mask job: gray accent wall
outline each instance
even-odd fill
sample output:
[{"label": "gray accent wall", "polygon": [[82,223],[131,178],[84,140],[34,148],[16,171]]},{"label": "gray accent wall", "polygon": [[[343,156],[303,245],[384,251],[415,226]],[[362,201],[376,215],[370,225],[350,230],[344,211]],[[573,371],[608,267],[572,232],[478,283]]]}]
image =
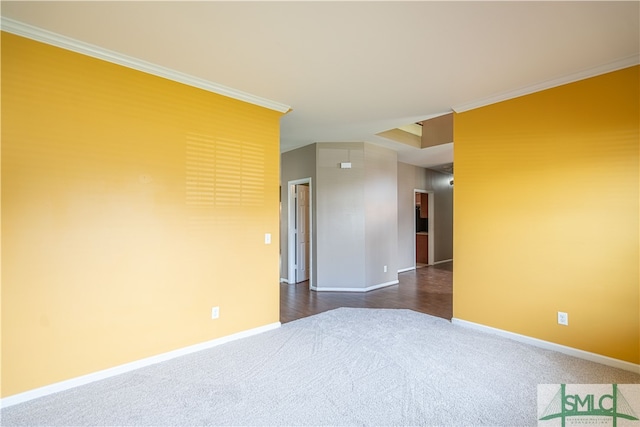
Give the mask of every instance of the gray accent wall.
[{"label": "gray accent wall", "polygon": [[[288,252],[287,181],[312,177],[312,215],[313,219],[312,282],[318,290],[327,289],[362,290],[396,282],[398,278],[397,244],[398,240],[397,183],[397,155],[395,151],[366,143],[318,143],[282,154],[281,166],[282,198],[281,233],[281,277],[288,278],[287,257]],[[351,168],[339,168],[342,162],[351,162]]]},{"label": "gray accent wall", "polygon": [[[398,214],[397,205],[397,153],[388,149],[365,143],[365,214],[366,218],[365,229],[365,260],[366,275],[365,279],[367,286],[372,286],[391,283],[398,280],[397,247],[397,228],[393,226],[397,223]],[[387,265],[387,272],[383,270]]]},{"label": "gray accent wall", "polygon": [[434,231],[434,262],[448,260],[453,258],[453,187],[448,183],[453,179],[453,175],[439,172],[404,163],[398,162],[397,166],[398,224],[398,248],[397,252],[398,260],[398,269],[403,270],[415,267],[415,201],[414,190],[434,191],[434,217],[429,219],[429,228]]},{"label": "gray accent wall", "polygon": [[[365,288],[365,168],[363,143],[323,143],[317,144],[317,217],[317,281],[314,285],[318,288]],[[350,162],[352,167],[348,169],[339,169],[340,162]]]},{"label": "gray accent wall", "polygon": [[453,175],[434,171],[427,169],[426,171],[431,183],[431,187],[434,191],[435,205],[435,240],[434,244],[435,248],[435,253],[434,262],[449,260],[453,259],[453,196],[454,186],[450,185],[450,181],[453,180]]},{"label": "gray accent wall", "polygon": [[[288,181],[308,178],[312,179],[312,223],[311,272],[312,282],[315,287],[351,290],[368,288],[397,281],[397,271],[415,267],[415,235],[414,231],[415,213],[414,189],[434,192],[434,214],[430,221],[430,229],[434,231],[434,262],[453,259],[453,187],[448,183],[454,176],[399,162],[394,151],[367,143],[318,143],[283,153],[281,160],[281,227],[280,234],[281,256],[281,277],[288,280]],[[351,169],[339,168],[341,162],[351,162]]]}]

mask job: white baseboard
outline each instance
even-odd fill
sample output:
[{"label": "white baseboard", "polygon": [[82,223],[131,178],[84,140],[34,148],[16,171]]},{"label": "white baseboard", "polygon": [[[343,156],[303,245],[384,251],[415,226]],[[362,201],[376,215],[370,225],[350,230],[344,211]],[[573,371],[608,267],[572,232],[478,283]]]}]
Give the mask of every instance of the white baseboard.
[{"label": "white baseboard", "polygon": [[477,330],[494,334],[537,347],[555,351],[572,356],[620,369],[640,374],[640,365],[625,361],[570,347],[539,339],[472,322],[460,319],[453,318],[451,323]]},{"label": "white baseboard", "polygon": [[209,341],[189,346],[117,366],[38,388],[0,399],[0,408],[4,408],[29,401],[34,399],[83,385],[111,377],[138,369],[144,367],[217,346],[228,342],[247,337],[271,330],[276,329],[282,325],[279,321],[271,324],[266,325]]},{"label": "white baseboard", "polygon": [[365,292],[369,291],[399,284],[399,280],[395,280],[391,281],[375,285],[365,288]]},{"label": "white baseboard", "polygon": [[285,278],[280,278],[280,283],[285,283],[289,284],[289,280]]},{"label": "white baseboard", "polygon": [[[415,266],[410,266],[412,267],[403,268],[398,270],[398,274],[399,273],[410,271],[415,270],[418,268]],[[431,265],[435,265],[444,263],[451,262],[454,260],[452,259],[449,259],[445,260],[437,261],[432,264],[427,264],[427,266]]]},{"label": "white baseboard", "polygon": [[346,287],[342,288],[334,287],[313,287],[310,289],[320,292],[367,292],[372,290],[379,289],[385,287],[394,285],[399,283],[399,280],[392,281],[379,284],[364,288],[360,288]]}]

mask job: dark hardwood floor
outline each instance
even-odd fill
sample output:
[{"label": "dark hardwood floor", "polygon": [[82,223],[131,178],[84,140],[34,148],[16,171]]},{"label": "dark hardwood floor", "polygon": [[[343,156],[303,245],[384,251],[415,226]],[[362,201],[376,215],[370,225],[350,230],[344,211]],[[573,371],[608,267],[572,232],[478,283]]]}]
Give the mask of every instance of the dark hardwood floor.
[{"label": "dark hardwood floor", "polygon": [[309,291],[309,282],[304,282],[294,285],[281,283],[280,302],[280,321],[284,323],[340,307],[373,308],[397,308],[409,309],[444,318],[448,320],[452,319],[452,289],[453,263],[449,262],[437,265],[419,268],[408,272],[399,273],[399,284],[363,293],[341,292],[321,292]]}]

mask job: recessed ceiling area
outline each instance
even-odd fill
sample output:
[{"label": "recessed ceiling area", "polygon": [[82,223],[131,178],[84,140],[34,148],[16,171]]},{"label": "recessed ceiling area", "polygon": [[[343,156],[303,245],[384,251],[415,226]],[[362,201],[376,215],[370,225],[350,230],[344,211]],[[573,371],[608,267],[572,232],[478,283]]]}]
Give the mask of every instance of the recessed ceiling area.
[{"label": "recessed ceiling area", "polygon": [[377,134],[378,136],[403,144],[416,148],[422,148],[422,123],[418,122],[401,126],[397,128],[384,131]]},{"label": "recessed ceiling area", "polygon": [[281,152],[316,142],[369,142],[397,150],[399,161],[429,167],[453,162],[453,142],[422,148],[383,135],[392,129],[414,136],[404,127],[454,111],[458,112],[640,63],[639,2],[435,2],[429,1],[391,2],[214,2],[89,2],[21,2],[3,1],[1,15],[7,18],[208,81],[291,106],[293,110],[281,118]]}]

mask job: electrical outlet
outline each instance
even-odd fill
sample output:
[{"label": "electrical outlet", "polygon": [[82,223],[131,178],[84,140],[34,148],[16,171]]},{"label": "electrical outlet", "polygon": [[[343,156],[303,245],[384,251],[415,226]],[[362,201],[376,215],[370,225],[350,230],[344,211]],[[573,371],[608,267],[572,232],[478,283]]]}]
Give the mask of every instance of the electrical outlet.
[{"label": "electrical outlet", "polygon": [[557,318],[558,324],[568,326],[568,314],[564,312],[558,312],[557,314]]},{"label": "electrical outlet", "polygon": [[211,318],[214,319],[218,319],[219,317],[219,307],[217,306],[213,307],[212,306],[211,314]]},{"label": "electrical outlet", "polygon": [[387,267],[388,266],[384,265],[383,270],[386,274],[387,271]]}]

